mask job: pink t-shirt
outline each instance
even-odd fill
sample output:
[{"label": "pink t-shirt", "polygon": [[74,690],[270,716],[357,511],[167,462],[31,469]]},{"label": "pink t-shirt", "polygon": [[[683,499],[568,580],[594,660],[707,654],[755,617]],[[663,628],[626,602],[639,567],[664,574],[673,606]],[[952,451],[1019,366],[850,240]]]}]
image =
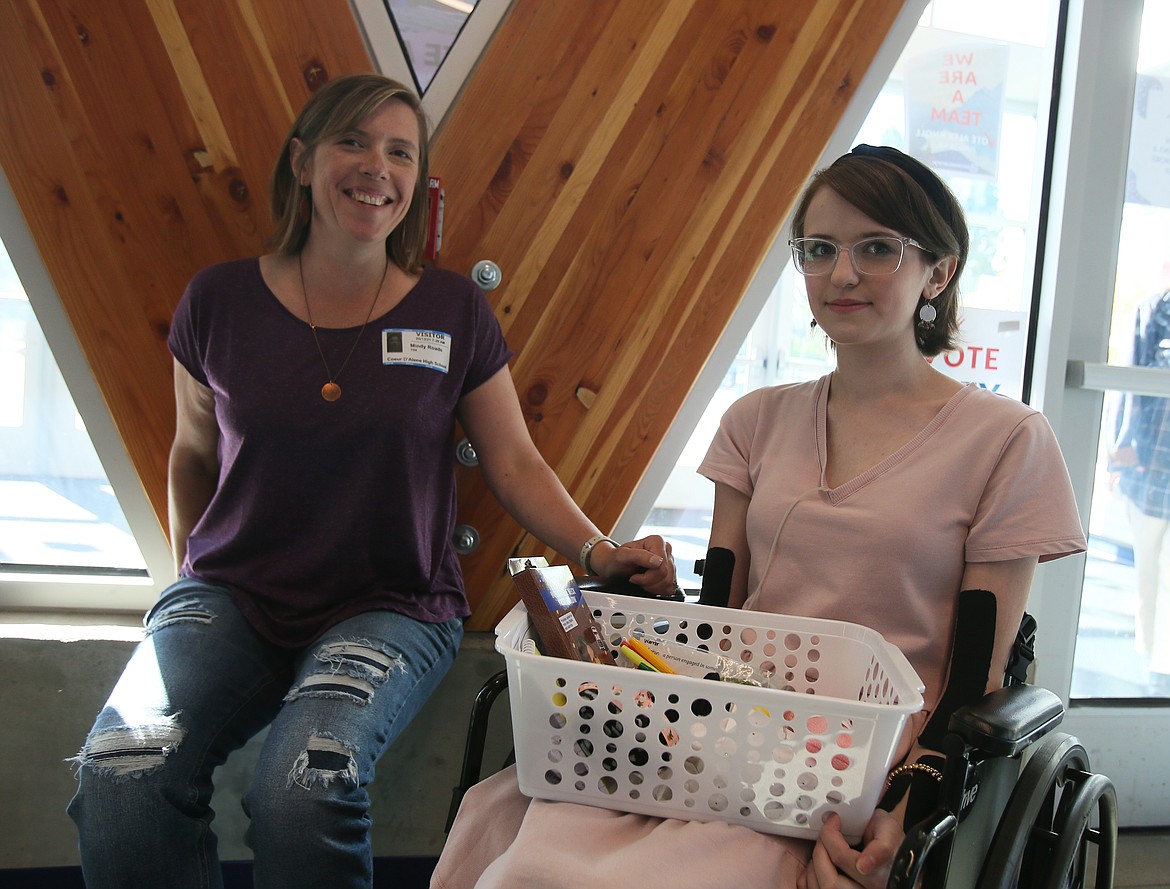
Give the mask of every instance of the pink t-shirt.
[{"label": "pink t-shirt", "polygon": [[[927,710],[938,700],[950,653],[939,641],[950,639],[965,564],[1037,556],[1042,561],[1082,551],[1086,546],[1065,464],[1052,430],[1042,414],[1018,402],[971,385],[957,392],[925,428],[898,450],[856,478],[831,489],[826,485],[826,412],[831,375],[812,382],[766,388],[749,393],[728,409],[699,472],[750,497],[747,530],[750,558],[747,608],[867,624],[902,649],[925,683]],[[1021,607],[1023,603],[1000,603],[1003,608]]]},{"label": "pink t-shirt", "polygon": [[[1042,415],[1019,403],[974,387],[963,388],[911,442],[859,477],[832,490],[825,487],[826,411],[829,377],[814,382],[759,390],[742,398],[727,412],[700,472],[751,497],[747,529],[752,560],[748,590],[760,587],[755,609],[823,617],[868,624],[902,648],[927,685],[927,707],[933,707],[950,654],[936,643],[950,638],[964,563],[1036,556],[1043,560],[1084,550],[1085,543],[1065,466],[1051,429]],[[646,885],[667,885],[675,889],[746,889],[795,885],[812,846],[808,841],[757,832],[737,825],[662,819],[568,803],[530,800],[520,794],[513,768],[475,785],[464,800],[432,879],[431,889],[509,889],[518,885],[579,889],[624,882],[632,872]]]}]

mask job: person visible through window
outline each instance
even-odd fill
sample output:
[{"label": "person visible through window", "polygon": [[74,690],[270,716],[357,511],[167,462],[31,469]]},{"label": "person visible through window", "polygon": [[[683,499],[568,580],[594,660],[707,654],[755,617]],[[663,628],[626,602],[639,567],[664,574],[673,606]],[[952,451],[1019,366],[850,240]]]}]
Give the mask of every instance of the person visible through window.
[{"label": "person visible through window", "polygon": [[[1127,393],[1119,413],[1117,435],[1109,454],[1109,466],[1125,499],[1131,529],[1137,588],[1134,643],[1137,651],[1145,659],[1149,680],[1145,692],[1155,696],[1170,697],[1170,398]],[[1151,296],[1136,312],[1131,362],[1135,366],[1170,369],[1170,291]]]}]

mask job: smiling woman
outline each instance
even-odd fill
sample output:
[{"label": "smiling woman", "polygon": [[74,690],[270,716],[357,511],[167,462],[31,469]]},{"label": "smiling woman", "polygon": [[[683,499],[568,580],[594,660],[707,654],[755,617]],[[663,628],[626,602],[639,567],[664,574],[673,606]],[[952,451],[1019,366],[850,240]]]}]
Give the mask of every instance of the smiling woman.
[{"label": "smiling woman", "polygon": [[[424,183],[419,174],[419,146],[424,128],[413,108],[399,100],[388,100],[356,128],[322,139],[314,146],[297,137],[289,145],[291,166],[300,185],[310,189],[314,196],[313,211],[317,217],[332,211],[339,229],[360,240],[367,240],[380,246],[405,218],[417,193],[421,201]],[[388,210],[384,213],[362,212],[363,208]],[[417,259],[412,257],[404,264],[417,266]]]},{"label": "smiling woman", "polygon": [[146,618],[146,632],[77,757],[80,785],[69,811],[77,824],[87,886],[194,886],[218,864],[209,822],[213,772],[261,728],[269,727],[245,801],[256,885],[368,887],[372,879],[368,786],[379,758],[412,719],[446,673],[458,649],[469,609],[453,534],[456,508],[453,444],[457,419],[472,442],[489,487],[515,519],[567,559],[577,559],[584,541],[605,540],[589,549],[589,563],[603,576],[628,578],[654,593],[673,593],[676,579],[670,554],[659,536],[617,547],[576,507],[529,437],[507,365],[511,354],[484,294],[462,275],[422,265],[426,228],[427,127],[416,96],[393,80],[373,74],[346,76],[322,86],[301,112],[284,142],[271,182],[275,253],[211,266],[194,275],[176,311],[167,341],[173,354],[177,424],[169,465],[169,513],[178,581],[166,590]]}]

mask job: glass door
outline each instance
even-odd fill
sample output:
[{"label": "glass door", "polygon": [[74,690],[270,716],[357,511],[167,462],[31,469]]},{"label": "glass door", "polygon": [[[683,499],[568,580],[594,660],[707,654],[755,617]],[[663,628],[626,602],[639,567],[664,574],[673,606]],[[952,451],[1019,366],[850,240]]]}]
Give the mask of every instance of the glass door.
[{"label": "glass door", "polygon": [[1148,4],[1143,17],[1113,298],[1107,358],[1109,367],[1145,368],[1153,371],[1124,382],[1103,377],[1104,399],[1090,516],[1093,545],[1088,561],[1070,692],[1076,699],[1170,698],[1170,503],[1170,397],[1161,393],[1170,382],[1170,153],[1170,48],[1152,36],[1170,26],[1170,4]]},{"label": "glass door", "polygon": [[[1044,408],[1057,429],[1088,524],[1090,546],[1086,559],[1045,570],[1037,611],[1045,646],[1038,661],[1038,682],[1065,693],[1070,705],[1063,728],[1079,737],[1091,754],[1094,769],[1110,775],[1118,786],[1122,825],[1170,825],[1170,774],[1163,748],[1170,731],[1170,150],[1170,51],[1163,38],[1170,28],[1170,2],[1085,2],[1073,5],[1073,15],[1084,17],[1070,40],[1068,76],[1073,94],[1063,105],[1057,134],[1054,203],[1062,211],[1054,220],[1044,287],[1053,318]],[[1067,328],[1067,354],[1058,340]]]}]

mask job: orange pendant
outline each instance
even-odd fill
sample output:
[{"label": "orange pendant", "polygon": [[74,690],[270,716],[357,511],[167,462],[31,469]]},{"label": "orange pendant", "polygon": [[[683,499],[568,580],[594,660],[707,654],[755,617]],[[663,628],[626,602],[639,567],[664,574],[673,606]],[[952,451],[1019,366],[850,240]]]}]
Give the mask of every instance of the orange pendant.
[{"label": "orange pendant", "polygon": [[324,400],[331,402],[337,401],[341,396],[341,387],[331,380],[322,386],[321,393]]}]

